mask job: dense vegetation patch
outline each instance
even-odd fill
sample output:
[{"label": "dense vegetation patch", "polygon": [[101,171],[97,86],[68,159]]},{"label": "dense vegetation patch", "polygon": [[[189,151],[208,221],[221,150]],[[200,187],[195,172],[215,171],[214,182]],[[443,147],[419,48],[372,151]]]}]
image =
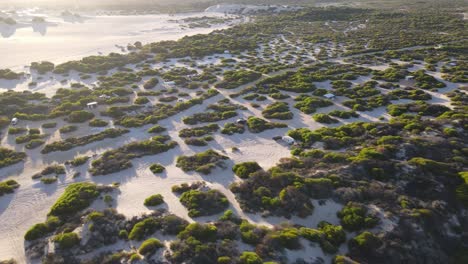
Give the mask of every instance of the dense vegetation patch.
[{"label": "dense vegetation patch", "polygon": [[177,158],[177,162],[176,166],[187,172],[190,171],[195,171],[204,174],[209,174],[214,167],[219,167],[224,168],[225,166],[224,160],[230,159],[229,158],[220,154],[215,151],[210,149],[204,152],[198,153],[192,156],[180,156]]},{"label": "dense vegetation patch", "polygon": [[292,119],[293,117],[293,113],[289,110],[289,106],[287,103],[283,102],[276,102],[274,103],[269,105],[262,111],[262,115],[266,118],[274,119],[287,120]]},{"label": "dense vegetation patch", "polygon": [[191,137],[198,137],[203,136],[214,133],[215,132],[219,130],[219,126],[216,124],[210,124],[206,126],[205,126],[190,128],[186,128],[179,131],[179,136],[184,138]]},{"label": "dense vegetation patch", "polygon": [[215,85],[218,88],[233,89],[258,79],[261,77],[261,74],[256,72],[245,70],[236,70],[234,71],[228,71],[224,72],[223,81]]},{"label": "dense vegetation patch", "polygon": [[6,194],[13,193],[15,189],[19,188],[20,185],[14,180],[10,180],[12,179],[8,180],[2,181],[0,183],[0,197]]},{"label": "dense vegetation patch", "polygon": [[100,158],[93,161],[90,171],[93,176],[101,175],[105,175],[123,170],[132,167],[131,159],[144,156],[157,154],[165,152],[176,147],[177,143],[174,141],[170,141],[170,136],[156,136],[148,140],[133,142],[116,149],[104,152]]},{"label": "dense vegetation patch", "polygon": [[94,199],[96,199],[99,194],[98,188],[95,184],[91,183],[75,183],[69,185],[65,190],[64,194],[61,195],[51,208],[48,215],[53,216],[64,217],[75,213],[89,206]]},{"label": "dense vegetation patch", "polygon": [[266,130],[268,130],[276,128],[283,128],[287,127],[287,124],[283,123],[269,122],[263,119],[254,116],[250,116],[247,120],[247,126],[250,132],[255,133],[260,133]]},{"label": "dense vegetation patch", "polygon": [[223,211],[228,207],[229,203],[227,199],[224,194],[217,190],[190,190],[183,192],[180,197],[180,201],[189,211],[188,213],[190,217],[194,217],[205,216],[211,215],[219,213]]},{"label": "dense vegetation patch", "polygon": [[59,141],[47,144],[41,152],[41,153],[45,154],[56,151],[66,151],[79,146],[83,146],[94,142],[103,140],[107,138],[116,138],[130,131],[126,129],[109,128],[100,133],[89,135],[83,137],[77,138],[72,137],[68,138],[63,141]]},{"label": "dense vegetation patch", "polygon": [[151,196],[145,199],[144,204],[146,206],[156,206],[161,204],[165,202],[164,201],[163,196],[159,194],[154,194],[156,195],[151,195]]},{"label": "dense vegetation patch", "polygon": [[244,163],[239,163],[234,165],[232,169],[235,174],[241,178],[248,178],[250,174],[262,169],[258,163],[256,162],[242,162]]},{"label": "dense vegetation patch", "polygon": [[334,104],[329,100],[319,98],[310,96],[303,94],[305,95],[300,95],[295,98],[294,100],[298,102],[294,104],[294,107],[307,114],[310,114],[315,112],[317,108],[326,107]]},{"label": "dense vegetation patch", "polygon": [[6,148],[0,147],[0,168],[15,164],[20,162],[24,160],[26,156],[27,155],[23,152],[16,152],[12,150]]}]

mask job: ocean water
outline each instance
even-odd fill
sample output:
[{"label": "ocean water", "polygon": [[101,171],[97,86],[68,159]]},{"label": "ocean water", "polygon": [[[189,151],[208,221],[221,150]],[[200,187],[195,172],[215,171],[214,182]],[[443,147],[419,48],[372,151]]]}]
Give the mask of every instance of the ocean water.
[{"label": "ocean water", "polygon": [[[229,27],[228,23],[214,25],[209,28],[194,28],[182,27],[181,23],[174,21],[190,17],[213,16],[225,16],[220,13],[204,12],[169,15],[165,14],[157,15],[98,15],[64,16],[60,15],[54,16],[42,13],[38,10],[28,10],[7,14],[19,23],[15,25],[8,25],[0,22],[0,68],[8,68],[18,70],[35,61],[47,60],[56,63],[60,63],[81,58],[85,56],[105,54],[112,52],[122,52],[121,47],[125,47],[130,43],[137,41],[144,43],[156,42],[163,40],[176,40],[188,35],[209,33],[214,30]],[[40,23],[32,23],[32,17],[45,17],[46,22]],[[6,15],[0,11],[0,17]]]}]

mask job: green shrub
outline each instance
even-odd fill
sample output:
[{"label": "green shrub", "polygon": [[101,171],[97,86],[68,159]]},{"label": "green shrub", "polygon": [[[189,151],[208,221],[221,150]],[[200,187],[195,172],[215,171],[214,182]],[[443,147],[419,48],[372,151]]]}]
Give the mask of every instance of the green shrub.
[{"label": "green shrub", "polygon": [[262,114],[265,118],[276,119],[284,120],[288,120],[293,118],[293,113],[289,110],[289,106],[287,103],[283,102],[276,102],[272,104],[267,106],[262,112]]},{"label": "green shrub", "polygon": [[141,240],[146,236],[155,232],[160,226],[160,224],[156,219],[152,218],[147,218],[143,220],[142,220],[134,225],[132,229],[129,234],[128,238],[132,240]]},{"label": "green shrub", "polygon": [[25,128],[19,127],[9,127],[8,132],[8,134],[13,135],[21,134],[26,132],[29,131]]},{"label": "green shrub", "polygon": [[365,231],[356,236],[350,240],[349,240],[348,244],[351,251],[358,252],[361,254],[366,255],[370,253],[378,248],[382,245],[382,243],[381,239],[376,236],[372,233],[367,231]]},{"label": "green shrub", "polygon": [[48,233],[51,231],[45,223],[34,224],[26,233],[24,237],[26,239],[24,240],[30,241],[35,240],[39,238],[43,237]]},{"label": "green shrub", "polygon": [[184,142],[188,145],[199,146],[207,146],[208,144],[206,140],[198,138],[187,138],[185,140],[184,138]]},{"label": "green shrub", "polygon": [[313,97],[306,95],[300,95],[294,99],[298,102],[293,106],[306,114],[310,114],[316,112],[317,108],[330,106],[334,104],[329,100]]},{"label": "green shrub", "polygon": [[104,127],[108,125],[108,122],[105,121],[101,119],[97,119],[96,118],[92,119],[89,123],[89,126],[94,127]]},{"label": "green shrub", "polygon": [[65,126],[59,129],[59,132],[63,134],[70,133],[75,131],[78,130],[78,127],[73,125],[69,125]]},{"label": "green shrub", "polygon": [[268,122],[260,118],[254,117],[255,116],[250,116],[247,120],[247,125],[249,129],[252,133],[258,133],[262,132],[266,130],[277,128],[283,128],[287,127],[287,124],[282,123],[278,123]]},{"label": "green shrub", "polygon": [[160,133],[166,131],[166,128],[163,127],[159,125],[156,125],[154,126],[149,129],[148,128],[148,133]]},{"label": "green shrub", "polygon": [[160,194],[154,194],[156,195],[151,195],[151,196],[145,199],[144,204],[146,206],[157,206],[165,202],[162,195]]},{"label": "green shrub", "polygon": [[91,169],[89,170],[93,176],[101,175],[105,175],[123,170],[132,167],[131,159],[165,152],[176,147],[178,143],[171,141],[169,136],[155,136],[148,140],[132,142],[119,148],[104,152],[100,158],[93,161]]},{"label": "green shrub", "polygon": [[155,87],[156,87],[156,86],[159,82],[159,80],[155,77],[153,77],[151,78],[144,83],[143,86],[146,89],[151,89]]},{"label": "green shrub", "polygon": [[337,214],[343,227],[347,230],[352,231],[356,231],[361,230],[365,228],[371,228],[378,224],[379,218],[375,216],[369,215],[367,213],[367,209],[363,206],[356,203],[352,203],[350,202],[340,211]]},{"label": "green shrub", "polygon": [[57,177],[43,177],[39,180],[43,183],[46,184],[51,184],[57,182],[58,178],[57,180]]},{"label": "green shrub", "polygon": [[89,120],[93,119],[95,116],[93,113],[82,110],[77,110],[79,111],[74,111],[69,114],[67,118],[67,121],[71,123],[82,123]]},{"label": "green shrub", "polygon": [[51,208],[48,215],[62,216],[66,216],[77,213],[79,211],[88,207],[91,203],[99,194],[96,184],[90,183],[82,182],[84,183],[77,183],[71,184],[66,188],[64,193],[58,199]]},{"label": "green shrub", "polygon": [[6,194],[13,193],[15,189],[19,188],[20,185],[14,180],[6,180],[0,182],[0,197]]},{"label": "green shrub", "polygon": [[65,249],[69,249],[79,244],[80,240],[80,239],[76,233],[72,232],[68,233],[63,233],[55,236],[53,240],[56,242],[60,249],[64,250]]},{"label": "green shrub", "polygon": [[218,231],[216,226],[212,224],[194,223],[190,223],[192,224],[187,225],[184,230],[180,232],[177,236],[180,239],[186,239],[192,237],[200,241],[205,242],[212,241],[216,240],[217,233]]},{"label": "green shrub", "polygon": [[71,166],[75,167],[80,166],[84,164],[88,161],[90,157],[86,156],[81,156],[77,157],[70,161]]},{"label": "green shrub", "polygon": [[233,70],[231,71],[226,71],[224,72],[223,81],[217,84],[216,86],[217,88],[232,89],[237,88],[237,87],[259,79],[261,77],[261,73],[259,73],[247,70]]},{"label": "green shrub", "polygon": [[191,137],[198,137],[206,135],[211,134],[219,130],[219,126],[216,124],[210,124],[206,126],[205,126],[190,128],[186,128],[179,131],[179,136],[184,138]]},{"label": "green shrub", "polygon": [[246,251],[242,253],[240,257],[240,263],[245,264],[262,264],[263,262],[261,258],[254,252],[250,252]]},{"label": "green shrub", "polygon": [[150,102],[148,98],[146,97],[137,97],[134,102],[135,104],[140,105],[146,104]]},{"label": "green shrub", "polygon": [[235,174],[241,178],[248,178],[248,176],[252,173],[262,169],[258,164],[257,162],[242,162],[244,163],[235,164],[232,169]]},{"label": "green shrub", "polygon": [[189,217],[197,217],[202,216],[211,215],[222,212],[228,207],[229,203],[225,195],[220,192],[216,190],[203,191],[196,190],[192,190],[182,193],[180,198],[180,202],[189,210]]},{"label": "green shrub", "polygon": [[232,261],[231,257],[225,256],[220,256],[222,257],[218,257],[217,262],[217,264],[228,264],[232,263]]},{"label": "green shrub", "polygon": [[41,139],[33,139],[29,141],[25,146],[26,149],[34,149],[46,143],[45,142],[45,141]]},{"label": "green shrub", "polygon": [[329,124],[337,123],[339,122],[338,120],[333,118],[326,114],[315,114],[312,116],[314,120],[320,123]]},{"label": "green shrub", "polygon": [[207,151],[196,154],[192,156],[178,156],[176,166],[187,172],[190,171],[196,171],[205,174],[209,174],[211,171],[211,169],[217,166],[225,166],[223,161],[228,159],[228,157],[221,155],[213,150],[207,150]]},{"label": "green shrub", "polygon": [[225,124],[222,130],[221,131],[222,134],[232,135],[236,133],[243,134],[245,131],[245,127],[243,124],[233,123],[225,123]]},{"label": "green shrub", "polygon": [[159,164],[152,164],[150,167],[151,172],[153,172],[155,174],[162,173],[165,169],[165,167]]},{"label": "green shrub", "polygon": [[48,129],[53,128],[54,128],[58,125],[57,124],[56,122],[48,122],[50,123],[46,123],[42,124],[42,128]]},{"label": "green shrub", "polygon": [[150,255],[154,253],[160,248],[164,247],[164,246],[158,239],[154,238],[149,238],[142,243],[138,250],[139,253],[143,255]]}]

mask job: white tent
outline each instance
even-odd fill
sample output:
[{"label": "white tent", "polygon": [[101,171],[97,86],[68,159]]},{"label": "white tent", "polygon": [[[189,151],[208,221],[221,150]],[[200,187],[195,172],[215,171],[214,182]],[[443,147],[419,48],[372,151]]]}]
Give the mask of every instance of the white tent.
[{"label": "white tent", "polygon": [[288,136],[283,136],[282,139],[283,141],[290,145],[294,144],[295,142],[295,141],[292,137]]},{"label": "white tent", "polygon": [[89,102],[91,103],[87,103],[87,107],[91,109],[92,108],[93,108],[97,107],[98,103],[96,102]]}]

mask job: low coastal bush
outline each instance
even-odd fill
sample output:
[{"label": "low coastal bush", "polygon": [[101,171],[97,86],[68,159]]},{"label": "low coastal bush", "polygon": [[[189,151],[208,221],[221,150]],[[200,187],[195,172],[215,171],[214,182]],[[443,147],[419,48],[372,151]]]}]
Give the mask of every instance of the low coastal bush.
[{"label": "low coastal bush", "polygon": [[314,114],[312,117],[314,120],[320,123],[329,124],[337,123],[339,122],[338,120],[333,118],[326,114]]},{"label": "low coastal bush", "polygon": [[361,233],[353,238],[349,240],[348,245],[352,253],[360,255],[366,255],[371,254],[371,253],[382,245],[382,240],[371,232],[366,231]]},{"label": "low coastal bush", "polygon": [[160,194],[154,194],[156,195],[151,195],[151,196],[145,199],[144,204],[146,206],[157,206],[165,202],[162,195]]},{"label": "low coastal bush", "polygon": [[69,162],[71,166],[76,167],[80,166],[84,164],[88,161],[90,157],[88,156],[80,156],[75,158]]},{"label": "low coastal bush", "polygon": [[179,131],[179,136],[184,138],[191,137],[198,137],[206,135],[211,134],[219,130],[219,126],[216,124],[210,124],[206,126],[205,126],[190,128],[186,128]]},{"label": "low coastal bush", "polygon": [[283,102],[276,102],[272,104],[267,106],[262,112],[262,114],[265,118],[276,119],[284,120],[288,120],[293,118],[293,114],[289,109],[289,107],[287,103]]},{"label": "low coastal bush", "polygon": [[245,126],[244,124],[232,123],[225,123],[225,124],[222,130],[221,131],[222,134],[232,135],[237,133],[239,134],[243,134],[245,131]]},{"label": "low coastal bush", "polygon": [[254,252],[252,252],[246,251],[242,253],[240,257],[240,263],[243,264],[262,264],[263,262],[262,258],[261,258]]},{"label": "low coastal bush", "polygon": [[59,132],[63,134],[65,134],[73,132],[79,129],[77,128],[79,127],[72,125],[67,125],[59,129]]},{"label": "low coastal bush", "polygon": [[79,244],[80,242],[80,240],[79,235],[73,232],[68,232],[70,233],[64,233],[56,235],[53,239],[54,242],[58,244],[59,249],[64,250],[69,249]]},{"label": "low coastal bush", "polygon": [[0,168],[1,168],[18,163],[22,161],[26,158],[26,154],[23,152],[16,152],[12,150],[2,147],[0,147]]},{"label": "low coastal bush", "polygon": [[48,122],[50,123],[46,123],[42,124],[42,128],[48,129],[53,128],[54,128],[58,125],[57,124],[56,122]]},{"label": "low coastal bush", "polygon": [[40,74],[44,74],[50,72],[54,70],[55,66],[52,62],[44,61],[40,61],[42,62],[32,62],[29,69],[37,71]]},{"label": "low coastal bush", "polygon": [[163,127],[159,125],[156,125],[148,129],[148,133],[152,133],[155,134],[160,133],[166,131],[166,128]]},{"label": "low coastal bush", "polygon": [[19,188],[20,185],[14,180],[6,180],[0,182],[0,197],[6,194],[13,193],[15,189]]},{"label": "low coastal bush", "polygon": [[43,154],[45,154],[56,151],[66,151],[79,146],[83,146],[94,142],[103,140],[107,138],[115,138],[120,136],[129,132],[129,130],[125,129],[109,128],[100,133],[89,135],[83,137],[77,138],[72,137],[64,140],[65,141],[59,141],[47,144],[41,152]]},{"label": "low coastal bush", "polygon": [[197,190],[190,190],[181,194],[180,201],[189,211],[188,213],[190,217],[195,217],[211,215],[222,212],[228,207],[229,203],[226,197],[220,192],[216,190],[203,191]]},{"label": "low coastal bush", "polygon": [[187,138],[183,140],[187,145],[198,146],[207,146],[208,144],[208,142],[202,138]]},{"label": "low coastal bush", "polygon": [[250,132],[254,133],[258,133],[262,132],[266,130],[277,128],[283,128],[287,127],[287,124],[281,123],[277,123],[265,121],[266,120],[257,117],[251,116],[247,119],[247,125],[249,129]]},{"label": "low coastal bush", "polygon": [[154,238],[149,238],[142,243],[138,250],[139,253],[143,255],[149,255],[153,254],[160,248],[164,247],[164,246],[158,239]]},{"label": "low coastal bush", "polygon": [[12,80],[16,80],[19,79],[24,76],[24,73],[18,73],[14,72],[9,69],[0,69],[0,79]]},{"label": "low coastal bush", "polygon": [[186,124],[193,125],[197,125],[195,124],[202,123],[215,122],[228,119],[234,117],[238,115],[236,111],[237,109],[245,110],[245,107],[237,104],[232,103],[229,99],[223,99],[217,103],[209,105],[207,108],[208,111],[200,113],[196,113],[190,116],[185,117],[182,121]]},{"label": "low coastal bush", "polygon": [[155,174],[162,173],[165,169],[165,167],[160,164],[152,164],[150,167],[150,171],[154,173]]},{"label": "low coastal bush", "polygon": [[90,121],[89,122],[89,126],[94,127],[104,127],[108,125],[108,122],[105,121],[101,119],[100,119],[95,118]]},{"label": "low coastal bush", "polygon": [[74,214],[78,211],[82,210],[89,206],[91,202],[95,200],[99,194],[98,188],[95,184],[91,183],[84,182],[82,183],[77,183],[71,184],[66,188],[64,193],[57,200],[52,206],[48,215],[52,216],[65,217],[69,215]]},{"label": "low coastal bush", "polygon": [[26,149],[34,149],[46,143],[45,142],[45,141],[41,139],[33,139],[29,141],[25,146]]},{"label": "low coastal bush", "polygon": [[89,170],[93,176],[101,175],[105,175],[123,170],[132,167],[130,160],[134,158],[157,154],[165,152],[176,147],[177,143],[174,141],[170,141],[170,136],[156,136],[148,140],[133,142],[116,149],[104,152],[100,158],[93,161]]},{"label": "low coastal bush", "polygon": [[142,105],[146,104],[150,102],[148,98],[146,97],[140,96],[136,98],[134,102],[134,103],[138,105]]},{"label": "low coastal bush", "polygon": [[10,127],[8,130],[8,134],[13,135],[22,134],[27,132],[28,130],[26,128],[18,127]]},{"label": "low coastal bush", "polygon": [[66,121],[70,122],[71,123],[81,123],[85,122],[94,118],[96,116],[92,113],[87,111],[81,110],[77,110],[79,111],[74,111],[70,113],[66,119]]},{"label": "low coastal bush", "polygon": [[195,171],[204,174],[209,174],[213,168],[218,167],[224,167],[224,160],[230,159],[229,158],[220,154],[213,150],[207,150],[207,151],[196,154],[192,156],[178,156],[176,166],[180,168],[186,172],[191,171]]},{"label": "low coastal bush", "polygon": [[248,177],[250,174],[262,169],[258,163],[256,162],[242,162],[244,163],[239,163],[234,165],[232,169],[235,174],[241,178],[248,178]]},{"label": "low coastal bush", "polygon": [[159,81],[156,77],[152,77],[143,84],[144,89],[151,89],[155,87],[156,87],[156,86],[159,82]]},{"label": "low coastal bush", "polygon": [[351,231],[357,231],[361,230],[365,228],[371,228],[375,226],[379,223],[379,218],[375,216],[368,214],[367,209],[363,206],[359,204],[355,203],[348,203],[342,210],[337,213],[337,215],[340,219],[341,224],[346,230]]},{"label": "low coastal bush", "polygon": [[26,233],[24,237],[26,241],[30,241],[35,240],[44,236],[51,231],[49,227],[44,223],[40,223],[32,226]]},{"label": "low coastal bush", "polygon": [[57,182],[58,178],[57,180],[57,177],[41,177],[40,181],[45,184],[51,184]]},{"label": "low coastal bush", "polygon": [[298,95],[294,100],[298,102],[293,106],[306,114],[310,114],[316,112],[317,108],[325,107],[333,105],[333,104],[330,100],[322,99],[317,97],[313,97],[306,95]]},{"label": "low coastal bush", "polygon": [[216,85],[217,88],[232,89],[236,88],[240,86],[256,80],[260,78],[261,77],[261,73],[245,70],[234,70],[232,71],[228,71],[224,72],[223,81],[221,82]]},{"label": "low coastal bush", "polygon": [[346,111],[338,110],[334,110],[328,113],[331,116],[340,118],[344,119],[355,118],[359,117],[359,114],[354,111]]}]

